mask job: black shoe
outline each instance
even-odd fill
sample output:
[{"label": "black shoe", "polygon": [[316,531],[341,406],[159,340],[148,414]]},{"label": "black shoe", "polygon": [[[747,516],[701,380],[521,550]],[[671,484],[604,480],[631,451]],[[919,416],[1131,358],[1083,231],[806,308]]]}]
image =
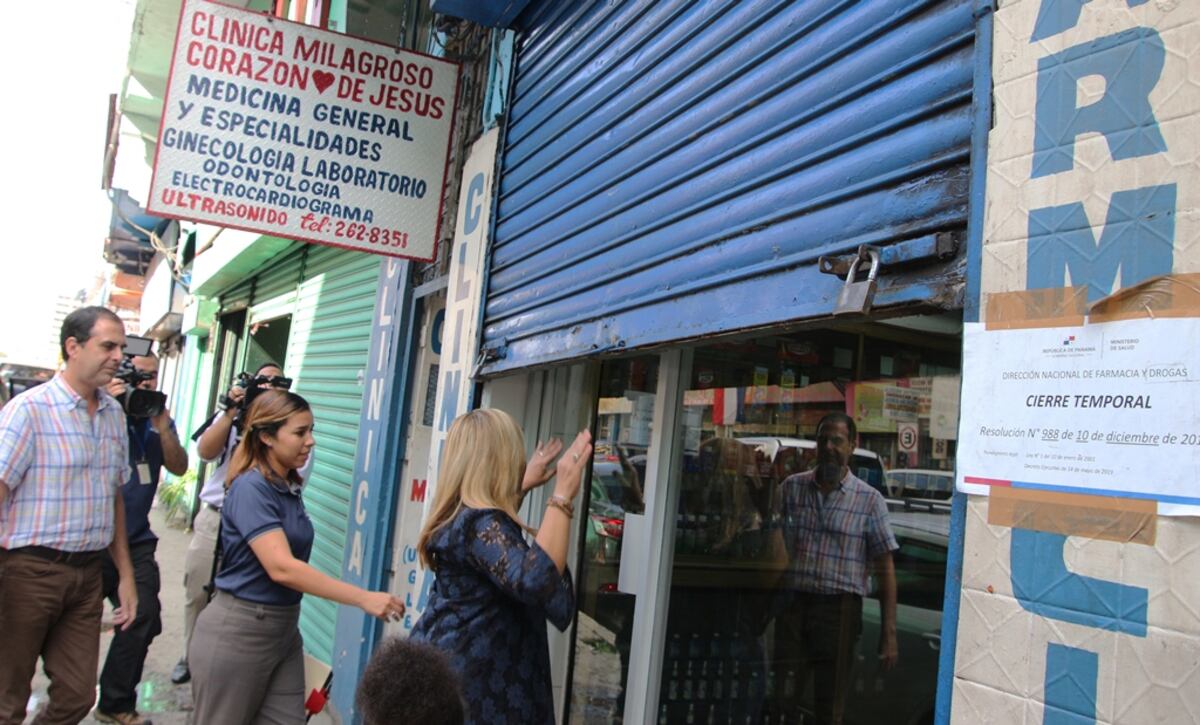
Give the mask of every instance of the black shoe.
[{"label": "black shoe", "polygon": [[153,725],[151,720],[143,718],[135,711],[120,713],[109,714],[96,710],[94,713],[94,719],[98,722],[113,725]]},{"label": "black shoe", "polygon": [[171,682],[177,685],[187,683],[191,678],[189,666],[186,660],[180,660],[174,668],[170,676]]}]

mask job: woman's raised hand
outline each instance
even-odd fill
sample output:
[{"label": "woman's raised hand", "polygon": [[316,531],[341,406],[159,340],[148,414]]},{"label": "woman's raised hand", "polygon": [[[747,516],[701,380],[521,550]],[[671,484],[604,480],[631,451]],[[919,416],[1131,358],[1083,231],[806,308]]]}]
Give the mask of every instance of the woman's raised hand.
[{"label": "woman's raised hand", "polygon": [[539,443],[527,464],[522,484],[522,491],[526,492],[545,484],[554,476],[554,470],[550,465],[563,448],[563,442],[557,438],[553,438],[543,444]]},{"label": "woman's raised hand", "polygon": [[573,501],[580,489],[583,472],[590,460],[592,452],[592,437],[589,430],[584,429],[577,436],[571,445],[558,461],[557,466],[557,480],[555,488],[555,494]]},{"label": "woman's raised hand", "polygon": [[401,599],[386,592],[365,591],[358,606],[370,616],[376,617],[386,622],[399,620],[405,614],[405,605]]}]

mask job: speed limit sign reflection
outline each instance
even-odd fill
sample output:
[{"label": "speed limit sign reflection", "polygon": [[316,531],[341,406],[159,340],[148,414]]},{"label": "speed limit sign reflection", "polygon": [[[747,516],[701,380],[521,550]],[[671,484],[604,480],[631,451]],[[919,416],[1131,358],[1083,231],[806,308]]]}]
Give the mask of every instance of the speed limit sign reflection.
[{"label": "speed limit sign reflection", "polygon": [[918,452],[919,428],[916,423],[901,422],[897,424],[899,451],[906,454],[910,461],[916,460]]}]

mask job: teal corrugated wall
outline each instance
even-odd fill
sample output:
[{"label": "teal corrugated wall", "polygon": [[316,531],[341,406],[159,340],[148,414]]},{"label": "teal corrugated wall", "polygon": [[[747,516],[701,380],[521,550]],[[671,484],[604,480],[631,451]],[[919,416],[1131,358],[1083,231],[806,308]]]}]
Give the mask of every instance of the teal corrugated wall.
[{"label": "teal corrugated wall", "polygon": [[222,292],[219,297],[221,304],[221,314],[245,308],[250,304],[255,284],[254,278],[250,278],[241,282],[235,286]]},{"label": "teal corrugated wall", "polygon": [[307,245],[296,243],[293,247],[270,261],[258,276],[255,285],[253,304],[250,310],[250,323],[272,319],[293,313],[298,285],[301,281]]},{"label": "teal corrugated wall", "polygon": [[[317,532],[310,564],[322,572],[340,578],[341,574],[363,389],[361,382],[368,359],[379,257],[363,253],[313,246],[308,249],[304,277],[297,290],[285,367],[294,380],[293,390],[307,399],[314,410],[316,449],[314,469],[304,494],[307,510]],[[337,604],[307,595],[303,601],[300,625],[307,651],[322,661],[331,663]]]}]

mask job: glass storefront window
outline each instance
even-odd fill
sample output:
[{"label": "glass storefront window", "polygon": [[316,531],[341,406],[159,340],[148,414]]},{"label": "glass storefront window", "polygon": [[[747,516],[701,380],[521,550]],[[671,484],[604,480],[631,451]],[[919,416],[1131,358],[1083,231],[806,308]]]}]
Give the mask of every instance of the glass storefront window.
[{"label": "glass storefront window", "polygon": [[[932,721],[947,553],[957,415],[959,336],[864,322],[853,327],[757,338],[696,348],[677,423],[683,437],[678,498],[674,503],[675,533],[658,711],[662,723],[923,723]],[[887,628],[895,627],[896,664],[877,654]],[[831,413],[849,417],[857,436],[844,419],[825,419]]]},{"label": "glass storefront window", "polygon": [[388,0],[381,2],[364,2],[360,0],[350,0],[346,12],[347,24],[346,33],[386,44],[423,52],[427,50],[432,27],[433,15],[428,3],[414,3],[407,0]]},{"label": "glass storefront window", "polygon": [[657,357],[610,361],[601,367],[591,478],[586,490],[586,518],[583,522],[582,562],[578,570],[577,618],[574,659],[570,692],[570,721],[577,723],[608,723],[621,720],[624,711],[625,689],[628,675],[635,597],[618,591],[625,516],[644,513],[647,456],[652,438],[658,367]]}]

